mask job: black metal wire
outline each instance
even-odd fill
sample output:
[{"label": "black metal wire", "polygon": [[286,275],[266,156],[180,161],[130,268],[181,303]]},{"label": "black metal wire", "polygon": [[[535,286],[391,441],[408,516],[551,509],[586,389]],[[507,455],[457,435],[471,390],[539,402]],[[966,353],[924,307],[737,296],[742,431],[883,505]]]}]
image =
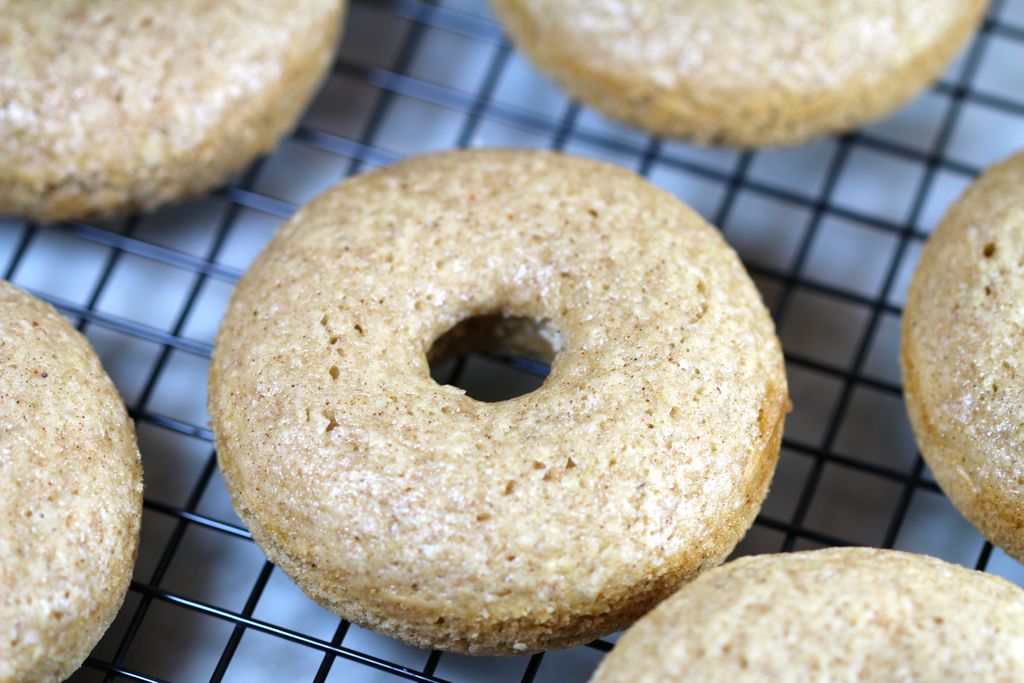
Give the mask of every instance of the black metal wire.
[{"label": "black metal wire", "polygon": [[[837,466],[896,483],[901,489],[881,545],[895,545],[915,491],[939,491],[933,482],[923,479],[924,464],[918,455],[910,471],[837,453],[834,445],[856,389],[868,388],[899,397],[900,386],[866,375],[863,368],[882,317],[902,312],[888,301],[908,247],[928,236],[916,226],[939,170],[972,179],[981,169],[949,157],[946,151],[960,113],[968,102],[1024,119],[1024,103],[979,90],[972,84],[988,42],[995,36],[1024,45],[1024,27],[1010,25],[998,18],[1004,1],[995,1],[956,81],[938,83],[933,91],[950,100],[934,143],[925,151],[863,131],[840,138],[826,170],[823,188],[809,197],[748,175],[757,153],[742,153],[731,171],[679,157],[653,136],[644,147],[579,123],[580,106],[571,102],[559,117],[548,117],[496,100],[493,96],[513,52],[498,26],[492,21],[437,4],[432,0],[354,0],[354,4],[371,7],[408,21],[411,27],[394,63],[387,69],[365,67],[339,59],[333,70],[382,92],[366,130],[358,141],[301,125],[292,137],[295,142],[350,159],[349,173],[399,160],[399,156],[378,146],[379,129],[393,98],[400,96],[436,105],[465,116],[456,146],[470,146],[481,122],[489,120],[546,137],[552,149],[563,149],[571,140],[608,153],[638,158],[638,171],[646,176],[656,165],[683,172],[723,185],[725,192],[713,221],[725,228],[740,191],[747,192],[809,211],[810,220],[791,266],[783,270],[747,264],[753,274],[781,288],[772,311],[779,326],[785,321],[795,292],[814,292],[854,305],[869,312],[850,364],[842,366],[787,351],[787,363],[838,380],[842,385],[819,446],[788,437],[783,442],[787,452],[812,463],[794,511],[788,520],[761,514],[755,524],[783,534],[782,550],[792,550],[799,539],[826,545],[849,545],[850,541],[805,526],[824,469]],[[184,330],[207,279],[234,284],[242,273],[217,261],[240,210],[247,209],[279,218],[291,217],[297,206],[251,189],[263,162],[256,162],[237,185],[224,187],[213,194],[229,204],[208,251],[200,257],[135,237],[137,218],[128,219],[121,232],[84,222],[45,226],[29,223],[23,229],[2,277],[17,280],[17,272],[36,237],[50,230],[110,250],[84,305],[34,292],[77,320],[81,329],[97,326],[161,345],[161,351],[131,413],[135,420],[212,443],[209,427],[161,414],[147,405],[173,353],[210,357],[210,344],[184,336]],[[421,672],[343,646],[349,625],[341,619],[329,642],[252,617],[274,568],[266,562],[250,590],[242,610],[234,612],[163,589],[161,584],[187,531],[195,527],[250,541],[248,530],[196,511],[217,467],[213,449],[182,507],[146,497],[146,513],[174,520],[174,526],[151,575],[130,588],[140,598],[110,662],[94,656],[84,664],[112,679],[155,681],[160,679],[124,666],[154,600],[231,624],[233,629],[210,680],[220,681],[229,669],[245,632],[250,628],[324,653],[314,681],[325,682],[338,656],[407,680],[440,682],[436,674],[445,655],[433,651]],[[849,220],[897,239],[879,292],[873,297],[810,279],[802,273],[823,220],[831,217]],[[169,331],[96,310],[120,258],[126,254],[196,274],[183,306]],[[891,221],[834,203],[834,190],[853,149],[869,149],[915,163],[925,170],[905,221]],[[480,87],[468,93],[422,80],[408,74],[426,30],[443,30],[495,47]],[[544,377],[548,367],[526,359],[493,358],[520,371]],[[541,654],[530,657],[521,681],[531,683],[545,663]],[[985,570],[994,548],[985,542],[975,564]],[[608,641],[596,641],[590,646],[604,652],[612,647]],[[464,358],[453,369],[452,383],[466,367]]]},{"label": "black metal wire", "polygon": [[[915,195],[911,211],[890,262],[878,299],[885,302],[896,279],[897,274],[912,233],[932,185],[942,152],[947,145],[966,97],[966,88],[955,89],[932,153],[925,160],[926,172]],[[827,451],[832,448],[853,394],[855,383],[851,378],[845,378],[823,441],[823,449]],[[816,458],[792,519],[793,527],[802,526],[825,465],[822,459]],[[857,374],[865,362],[881,316],[880,305],[871,305],[871,314],[858,343],[851,369],[851,374]],[[979,65],[987,42],[978,39],[970,46],[960,81],[966,84],[972,80]],[[890,528],[894,542],[909,506],[900,504],[890,524]],[[797,536],[792,531],[787,533],[783,547],[784,551],[792,550]],[[992,7],[993,14],[1002,8],[1003,0],[997,0]],[[912,488],[914,479],[907,483],[907,488]]]}]

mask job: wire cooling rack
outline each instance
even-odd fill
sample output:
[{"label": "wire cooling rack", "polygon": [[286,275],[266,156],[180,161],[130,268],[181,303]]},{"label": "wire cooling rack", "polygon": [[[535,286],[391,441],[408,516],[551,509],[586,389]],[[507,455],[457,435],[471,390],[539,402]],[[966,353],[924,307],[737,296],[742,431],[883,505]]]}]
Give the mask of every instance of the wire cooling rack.
[{"label": "wire cooling rack", "polygon": [[[140,555],[130,592],[115,623],[73,680],[276,681],[585,681],[615,638],[563,652],[515,658],[472,658],[410,648],[346,623],[312,603],[262,554],[234,513],[216,467],[205,405],[206,375],[214,332],[234,283],[272,233],[301,203],[350,174],[431,149],[479,145],[545,147],[604,158],[635,169],[684,199],[720,228],[745,260],[775,317],[784,343],[795,411],[790,417],[772,493],[737,555],[859,543],[924,552],[1024,582],[1024,568],[985,542],[942,496],[916,451],[902,405],[897,359],[900,312],[910,274],[924,240],[950,202],[982,168],[1024,144],[1024,0],[995,1],[979,36],[937,85],[891,118],[857,133],[789,150],[752,153],[706,149],[651,137],[612,123],[568,100],[513,51],[481,0],[355,0],[332,75],[295,134],[217,193],[152,214],[110,222],[45,226],[0,220],[0,274],[52,302],[90,336],[136,419],[145,469],[146,499]],[[532,366],[473,356],[450,371],[463,386],[504,371],[506,383]]]}]

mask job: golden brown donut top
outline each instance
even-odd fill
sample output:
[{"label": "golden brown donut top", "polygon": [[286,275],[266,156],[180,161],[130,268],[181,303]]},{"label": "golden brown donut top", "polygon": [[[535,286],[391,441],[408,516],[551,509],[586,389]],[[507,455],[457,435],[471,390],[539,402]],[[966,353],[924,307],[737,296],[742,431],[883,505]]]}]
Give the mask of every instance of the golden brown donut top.
[{"label": "golden brown donut top", "polygon": [[0,210],[57,218],[154,204],[202,189],[248,162],[251,156],[268,148],[302,105],[327,64],[342,5],[341,0],[247,0],[154,2],[149,0],[0,0]]},{"label": "golden brown donut top", "polygon": [[982,681],[1008,683],[1024,680],[1024,591],[1006,580],[921,555],[865,548],[838,549],[743,558],[707,572],[650,613],[625,634],[591,679],[591,683],[680,683],[684,681],[732,681],[736,683],[944,683],[948,681]]},{"label": "golden brown donut top", "polygon": [[141,467],[133,429],[120,398],[86,339],[50,306],[0,280],[0,681],[61,681],[79,665],[108,626],[122,602],[133,568],[138,542],[142,500]]},{"label": "golden brown donut top", "polygon": [[939,484],[962,513],[991,540],[1024,561],[1024,335],[1024,156],[1020,154],[988,170],[951,209],[927,243],[911,285],[904,316],[902,363],[908,408],[918,443]]},{"label": "golden brown donut top", "polygon": [[[301,210],[278,234],[238,286],[219,334],[211,371],[210,402],[222,469],[237,508],[261,544],[311,595],[356,621],[422,644],[480,652],[512,652],[578,643],[603,627],[619,627],[704,566],[720,562],[753,520],[773,471],[787,398],[781,351],[769,316],[737,256],[695,212],[629,171],[593,161],[543,152],[465,151],[418,158],[346,181]],[[551,322],[565,344],[540,390],[499,403],[482,403],[429,378],[426,352],[437,337],[468,316],[497,312]]]},{"label": "golden brown donut top", "polygon": [[913,95],[940,73],[978,23],[988,2],[979,0],[491,0],[518,45],[572,93],[610,115],[660,133],[746,146],[798,143],[813,136],[847,128],[882,115]]}]

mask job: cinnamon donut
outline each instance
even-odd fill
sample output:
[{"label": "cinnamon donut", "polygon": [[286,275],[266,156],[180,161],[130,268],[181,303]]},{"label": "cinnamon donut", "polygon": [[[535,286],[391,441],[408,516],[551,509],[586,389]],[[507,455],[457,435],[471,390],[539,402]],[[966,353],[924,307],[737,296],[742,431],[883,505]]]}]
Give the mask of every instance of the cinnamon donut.
[{"label": "cinnamon donut", "polygon": [[[210,404],[221,469],[237,510],[265,551],[309,596],[348,619],[419,646],[475,653],[521,653],[575,645],[624,627],[699,572],[724,560],[754,519],[774,471],[788,399],[782,354],[771,319],[737,256],[694,211],[629,171],[590,160],[537,151],[462,151],[422,157],[348,180],[302,209],[284,226],[239,283],[218,336],[210,376]],[[485,403],[430,378],[427,353],[435,339],[468,318],[530,319],[551,342],[551,373],[538,390],[503,402]]]},{"label": "cinnamon donut", "polygon": [[709,571],[641,619],[618,642],[590,683],[670,683],[697,681],[800,683],[811,681],[857,683],[943,683],[949,681],[1024,681],[1024,591],[1007,580],[921,555],[868,548],[835,548],[827,550],[747,557]]},{"label": "cinnamon donut", "polygon": [[224,182],[258,155],[269,150],[294,124],[329,66],[344,4],[343,0],[249,0],[153,2],[146,0],[4,0],[0,8],[0,211],[41,220],[73,219],[154,207],[180,198],[200,194]]},{"label": "cinnamon donut", "polygon": [[60,681],[73,673],[107,629],[121,605],[132,575],[139,539],[142,504],[141,466],[133,426],[118,394],[87,340],[50,306],[0,280],[0,681]]},{"label": "cinnamon donut", "polygon": [[1021,345],[1022,311],[1024,307],[1024,154],[1019,154],[983,174],[951,209],[925,245],[911,284],[903,317],[902,372],[907,409],[919,449],[941,488],[956,506],[987,538],[1024,562],[1024,356]]},{"label": "cinnamon donut", "polygon": [[851,129],[889,114],[935,80],[976,29],[989,3],[985,0],[580,0],[490,0],[513,40],[537,65],[576,97],[607,115],[661,135],[746,147],[797,144],[822,135]]}]

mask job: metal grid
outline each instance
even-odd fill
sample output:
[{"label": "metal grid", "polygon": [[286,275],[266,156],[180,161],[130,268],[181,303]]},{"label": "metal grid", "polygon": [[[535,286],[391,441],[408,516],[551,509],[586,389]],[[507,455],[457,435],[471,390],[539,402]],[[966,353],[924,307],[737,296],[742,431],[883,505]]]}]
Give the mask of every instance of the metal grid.
[{"label": "metal grid", "polygon": [[[530,70],[483,7],[474,0],[354,0],[345,41],[331,79],[304,121],[287,143],[206,199],[125,221],[44,226],[0,220],[0,273],[54,304],[90,336],[126,398],[139,429],[147,483],[143,543],[128,599],[113,627],[73,680],[510,680],[585,680],[615,638],[564,653],[502,659],[475,659],[405,648],[317,610],[265,559],[226,504],[203,411],[206,366],[216,322],[232,286],[268,235],[306,199],[344,176],[432,147],[507,144],[542,146],[612,159],[637,170],[691,202],[736,246],[769,303],[784,342],[796,410],[790,420],[773,492],[738,554],[856,543],[918,550],[1024,581],[1024,569],[980,538],[943,499],[908,436],[895,364],[901,295],[921,244],[950,201],[986,164],[1024,143],[1024,77],[1000,66],[1024,63],[1024,1],[997,1],[967,53],[930,92],[888,122],[797,150],[759,153],[704,150],[613,125],[563,97]],[[545,368],[511,359],[472,359],[455,366],[453,383],[483,362],[541,374]]]}]

